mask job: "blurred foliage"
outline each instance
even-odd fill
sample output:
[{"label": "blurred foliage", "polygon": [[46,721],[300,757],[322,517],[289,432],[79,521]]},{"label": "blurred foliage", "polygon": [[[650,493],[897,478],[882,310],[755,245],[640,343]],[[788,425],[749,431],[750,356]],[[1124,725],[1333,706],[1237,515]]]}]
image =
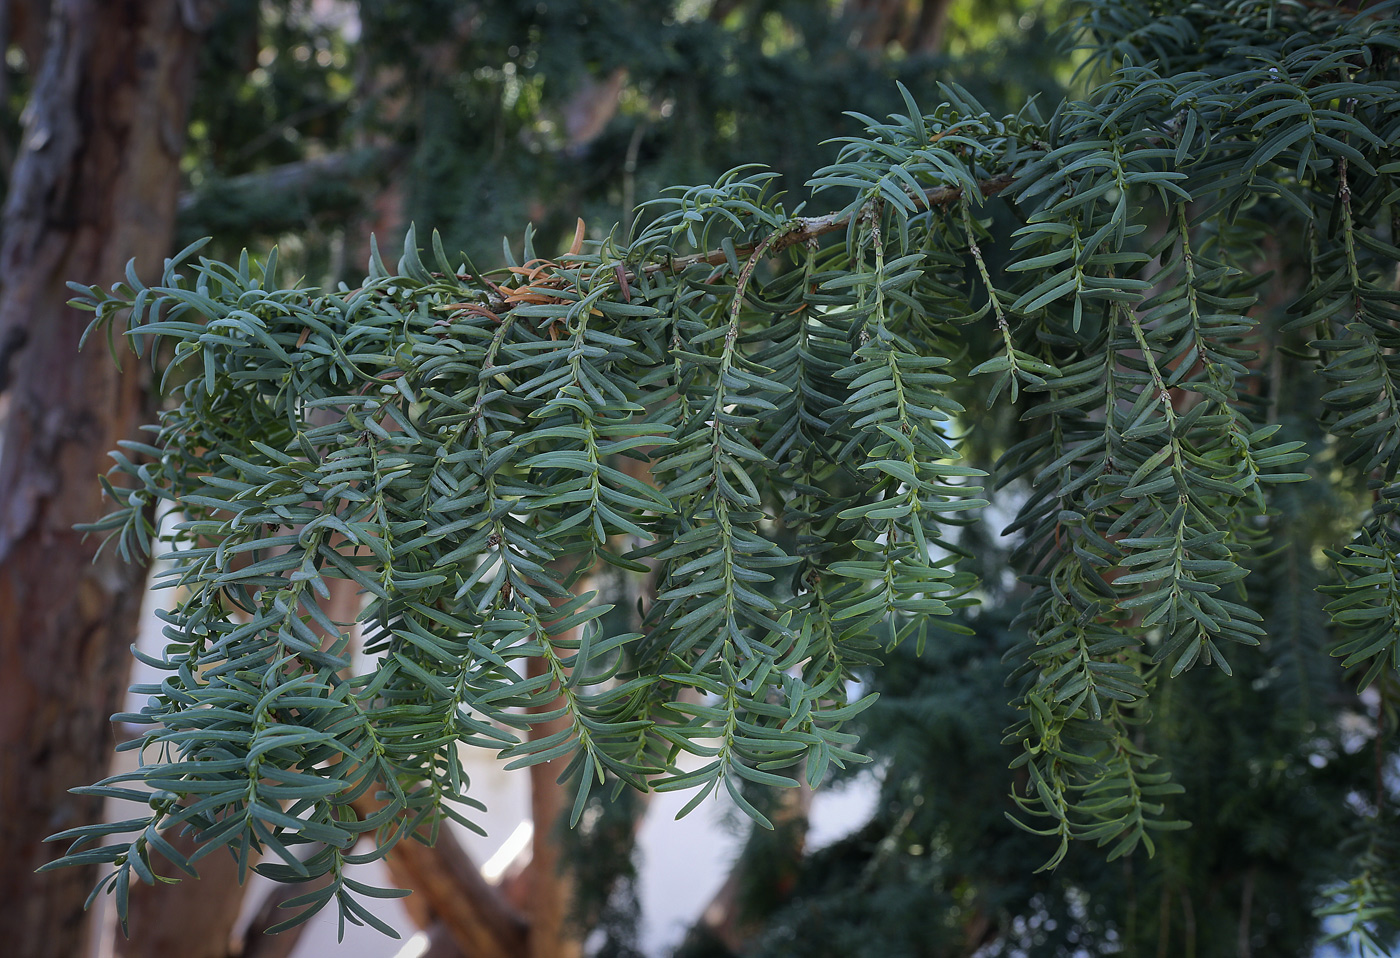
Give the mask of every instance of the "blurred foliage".
[{"label": "blurred foliage", "polygon": [[[822,141],[855,127],[844,110],[877,114],[886,108],[896,79],[916,90],[953,79],[990,103],[1019,103],[1036,95],[1056,100],[1066,64],[1050,62],[1048,36],[1060,5],[1016,0],[952,5],[945,43],[956,54],[907,52],[897,43],[872,51],[857,44],[864,21],[845,4],[799,0],[670,0],[561,0],[485,3],[372,1],[329,5],[232,0],[215,33],[228,41],[208,45],[192,127],[190,170],[194,192],[184,217],[184,242],[213,233],[218,255],[281,240],[284,268],[313,278],[357,281],[368,251],[358,233],[370,225],[396,241],[410,221],[481,262],[494,262],[504,237],[533,222],[542,248],[565,246],[580,215],[596,239],[666,186],[710,181],[741,163],[761,162],[798,184],[832,152]],[[391,160],[376,164],[364,155],[355,175],[312,178],[289,192],[239,191],[236,203],[220,203],[228,179],[345,151],[394,150]],[[363,201],[390,187],[398,202],[387,217],[368,211]]]}]

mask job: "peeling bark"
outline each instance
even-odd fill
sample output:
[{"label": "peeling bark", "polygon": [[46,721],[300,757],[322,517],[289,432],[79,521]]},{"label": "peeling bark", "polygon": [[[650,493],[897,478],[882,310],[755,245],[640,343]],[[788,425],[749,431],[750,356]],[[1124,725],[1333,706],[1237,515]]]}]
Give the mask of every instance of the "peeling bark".
[{"label": "peeling bark", "polygon": [[35,876],[32,871],[61,852],[43,836],[99,817],[100,801],[66,792],[104,776],[114,742],[107,718],[119,706],[144,586],[144,569],[121,562],[109,549],[93,563],[94,543],[72,529],[107,512],[95,477],[107,469],[106,453],[150,418],[145,378],[137,361],[118,373],[104,348],[77,349],[88,318],[67,307],[66,279],[115,282],[132,256],[148,270],[167,254],[180,181],[179,165],[199,38],[190,27],[196,4],[174,0],[53,0],[43,65],[38,70],[4,211],[0,258],[0,341],[11,350],[9,381],[0,402],[0,862],[0,924],[7,929],[6,954],[18,958],[81,955],[86,929],[82,907],[96,873],[85,867]]}]

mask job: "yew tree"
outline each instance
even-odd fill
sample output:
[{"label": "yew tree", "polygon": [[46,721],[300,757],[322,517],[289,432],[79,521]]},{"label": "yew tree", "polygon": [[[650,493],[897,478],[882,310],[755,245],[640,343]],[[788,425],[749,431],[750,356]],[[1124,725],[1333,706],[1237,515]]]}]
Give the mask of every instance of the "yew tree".
[{"label": "yew tree", "polygon": [[[488,271],[411,232],[395,264],[375,253],[358,288],[280,287],[274,258],[223,263],[186,249],[147,287],[134,270],[114,289],[76,287],[100,337],[153,363],[169,401],[143,440],[122,443],[106,487],[116,509],[93,527],[133,561],[164,553],[176,596],[145,708],[118,718],[141,726],[139,768],[85,790],[133,804],[129,819],[68,829],[69,862],[114,865],[100,885],[123,907],[132,880],[152,882],[155,857],[189,873],[205,854],[228,854],[283,883],[317,882],[289,902],[293,924],[333,901],[344,919],[378,924],[350,867],[447,818],[471,827],[474,802],[459,748],[494,749],[519,767],[566,759],[576,821],[597,789],[693,789],[693,805],[720,789],[761,822],[742,785],[791,786],[863,758],[844,722],[871,703],[850,690],[892,643],[938,641],[930,626],[980,601],[971,528],[988,512],[1013,516],[1003,534],[1028,592],[1004,668],[1019,719],[1004,733],[1020,825],[1042,835],[1049,867],[1085,841],[1111,859],[1152,850],[1174,830],[1172,768],[1145,746],[1154,700],[1201,668],[1226,672],[1270,640],[1250,574],[1287,531],[1281,502],[1299,488],[1323,488],[1340,506],[1316,542],[1324,631],[1335,659],[1377,703],[1375,793],[1357,798],[1372,838],[1326,902],[1364,945],[1385,948],[1396,878],[1385,716],[1393,712],[1400,652],[1400,385],[1400,218],[1400,25],[1395,5],[1097,0],[1079,20],[1081,95],[998,118],[955,84],[903,96],[902,112],[859,124],[795,201],[763,169],[739,168],[711,185],[671,189],[626,232],[579,233],[566,252],[533,248]],[[323,607],[333,578],[363,590],[362,650]],[[171,827],[195,838],[192,856],[169,843]],[[360,817],[351,804],[370,794],[383,810]],[[973,452],[1000,452],[987,470]]]}]

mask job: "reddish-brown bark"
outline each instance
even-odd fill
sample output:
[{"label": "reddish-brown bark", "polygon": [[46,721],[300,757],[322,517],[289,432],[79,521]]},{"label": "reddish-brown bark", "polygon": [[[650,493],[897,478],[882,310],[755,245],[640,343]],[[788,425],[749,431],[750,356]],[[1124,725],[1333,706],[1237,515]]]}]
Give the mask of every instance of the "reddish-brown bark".
[{"label": "reddish-brown bark", "polygon": [[106,452],[149,419],[144,379],[135,360],[118,374],[104,348],[77,349],[87,318],[67,307],[66,279],[115,282],[132,256],[149,271],[167,255],[180,180],[178,167],[197,48],[198,4],[184,0],[53,0],[46,52],[35,79],[21,150],[15,160],[0,239],[0,862],[0,926],[6,929],[5,953],[16,958],[80,955],[84,938],[83,901],[96,876],[91,868],[34,875],[34,869],[62,851],[43,842],[44,835],[98,818],[101,803],[66,791],[104,776],[114,742],[107,718],[120,703],[144,582],[144,569],[123,563],[109,551],[93,563],[94,547],[72,528],[106,512],[95,477],[107,468]]},{"label": "reddish-brown bark", "polygon": [[[562,862],[563,849],[556,830],[567,825],[563,819],[571,802],[570,788],[557,782],[570,758],[565,756],[551,761],[531,766],[529,770],[531,785],[531,814],[534,825],[531,862],[528,872],[528,903],[530,926],[528,958],[579,958],[582,953],[582,940],[569,921],[572,898],[572,877]],[[531,726],[530,733],[532,739],[544,738],[568,727],[571,720],[567,715]],[[529,660],[529,676],[542,675],[547,666],[543,659],[533,658]],[[545,710],[559,707],[554,701]]]}]

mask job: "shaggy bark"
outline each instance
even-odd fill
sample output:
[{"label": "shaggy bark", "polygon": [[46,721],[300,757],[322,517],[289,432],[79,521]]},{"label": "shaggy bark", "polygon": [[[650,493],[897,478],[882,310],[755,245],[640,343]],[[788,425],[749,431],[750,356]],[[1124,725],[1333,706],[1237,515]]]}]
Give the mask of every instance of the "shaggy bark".
[{"label": "shaggy bark", "polygon": [[95,477],[107,468],[106,453],[151,416],[140,363],[132,362],[119,374],[104,348],[77,349],[87,318],[67,307],[66,279],[115,282],[132,256],[148,267],[167,255],[179,185],[179,164],[202,16],[197,4],[186,0],[53,0],[45,53],[34,87],[4,209],[0,247],[0,862],[0,923],[7,931],[5,953],[16,958],[81,955],[85,932],[83,902],[96,876],[92,869],[68,869],[35,877],[33,870],[62,851],[43,842],[44,835],[99,817],[100,802],[67,792],[104,776],[113,744],[108,717],[119,705],[143,591],[144,569],[124,563],[109,551],[93,562],[94,547],[72,528],[106,512]]}]

